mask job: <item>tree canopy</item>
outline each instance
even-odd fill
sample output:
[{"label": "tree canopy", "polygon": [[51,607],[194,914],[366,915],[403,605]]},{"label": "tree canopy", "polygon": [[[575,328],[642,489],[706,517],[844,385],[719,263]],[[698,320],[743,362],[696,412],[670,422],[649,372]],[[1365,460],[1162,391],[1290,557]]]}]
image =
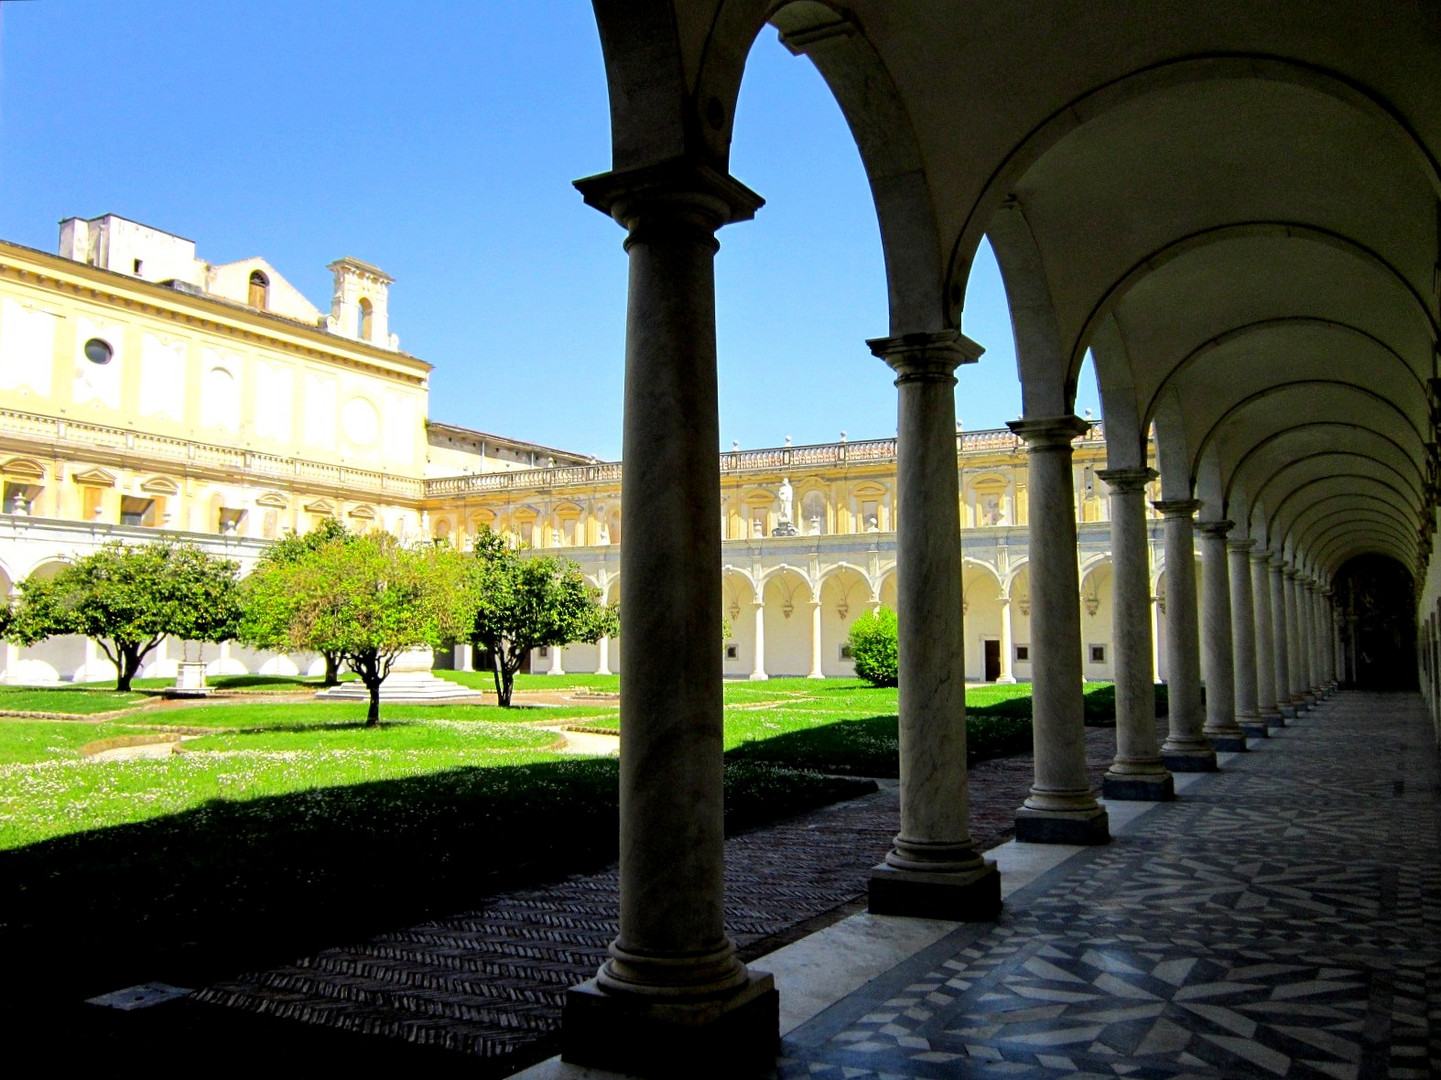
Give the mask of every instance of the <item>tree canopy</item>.
[{"label": "tree canopy", "polygon": [[[334,518],[326,517],[307,534],[289,533],[269,547],[251,572],[242,582],[243,613],[236,637],[249,647],[264,651],[283,651],[292,647],[290,629],[295,613],[296,601],[286,569],[304,560],[326,544],[352,539],[343,525]],[[337,684],[341,657],[337,651],[321,651],[326,667],[323,683],[328,686]]]},{"label": "tree canopy", "polygon": [[5,621],[5,638],[20,644],[31,644],[57,635],[78,634],[94,640],[117,670],[117,690],[128,690],[147,656],[166,635],[185,640],[219,642],[235,637],[241,615],[236,562],[207,554],[195,546],[162,540],[139,546],[113,540],[91,554],[76,558],[51,576],[32,575],[19,584],[19,595]]},{"label": "tree canopy", "polygon": [[439,646],[466,633],[467,585],[462,555],[437,546],[408,547],[386,532],[349,535],[342,532],[304,549],[297,547],[288,561],[271,562],[263,578],[247,587],[248,621],[256,636],[265,628],[284,628],[273,647],[333,654],[347,661],[370,692],[367,726],[379,724],[380,688],[398,655],[417,645]]},{"label": "tree canopy", "polygon": [[475,539],[469,567],[469,605],[473,614],[468,639],[490,653],[498,700],[503,707],[511,704],[514,677],[528,652],[541,646],[560,647],[575,642],[593,642],[619,631],[617,611],[598,602],[598,592],[587,583],[576,564],[564,558],[525,553],[489,528],[483,528]]}]

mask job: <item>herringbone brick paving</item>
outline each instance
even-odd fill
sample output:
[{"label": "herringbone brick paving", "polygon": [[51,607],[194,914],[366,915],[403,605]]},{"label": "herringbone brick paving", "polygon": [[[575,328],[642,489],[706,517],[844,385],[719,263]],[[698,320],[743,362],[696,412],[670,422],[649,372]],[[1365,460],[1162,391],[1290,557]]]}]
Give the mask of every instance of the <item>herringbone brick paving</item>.
[{"label": "herringbone brick paving", "polygon": [[[202,990],[195,997],[204,1002],[307,1023],[441,1047],[485,1060],[488,1075],[500,1075],[553,1049],[566,988],[595,974],[617,929],[618,881],[614,866],[597,874],[573,877],[549,886],[495,896],[468,912],[391,933],[363,943],[339,946],[283,967],[243,976]],[[882,859],[898,827],[898,793],[892,788],[731,838],[726,844],[726,926],[744,957],[750,959],[851,910],[864,895],[870,868]],[[1007,839],[1034,772],[1030,756],[978,763],[970,772],[973,835],[983,848]],[[1095,783],[1114,753],[1113,731],[1088,731],[1088,763]]]}]

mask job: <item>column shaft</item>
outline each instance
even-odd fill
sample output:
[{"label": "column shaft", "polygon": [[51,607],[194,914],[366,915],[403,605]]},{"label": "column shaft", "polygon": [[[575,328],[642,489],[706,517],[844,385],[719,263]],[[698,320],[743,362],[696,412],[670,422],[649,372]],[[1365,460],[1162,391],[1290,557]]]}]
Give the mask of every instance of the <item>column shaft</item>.
[{"label": "column shaft", "polygon": [[1289,614],[1286,601],[1285,580],[1281,556],[1272,556],[1268,564],[1270,587],[1272,623],[1272,653],[1273,675],[1277,705],[1283,716],[1289,718],[1296,716],[1296,707],[1292,695],[1289,654]]},{"label": "column shaft", "polygon": [[1145,507],[1145,486],[1157,475],[1151,469],[1104,470],[1098,474],[1110,489],[1113,578],[1113,644],[1115,673],[1117,753],[1103,780],[1106,799],[1166,800],[1174,797],[1174,779],[1161,760],[1157,738],[1149,545]]},{"label": "column shaft", "polygon": [[1201,523],[1202,591],[1201,661],[1206,690],[1204,734],[1215,750],[1237,752],[1246,750],[1245,736],[1235,719],[1235,670],[1227,537],[1234,524],[1230,520]]},{"label": "column shaft", "polygon": [[[765,665],[765,630],[764,607],[763,599],[758,599],[752,604],[754,615],[753,621],[754,629],[754,652],[753,669],[749,677],[750,681],[764,681],[769,679]],[[764,585],[762,584],[757,596],[763,596]]]},{"label": "column shaft", "polygon": [[811,668],[808,677],[814,679],[824,679],[823,664],[822,637],[822,605],[818,600],[811,603]]},{"label": "column shaft", "polygon": [[1267,727],[1261,719],[1258,704],[1255,621],[1249,553],[1254,541],[1239,538],[1227,544],[1231,587],[1233,662],[1235,681],[1235,720],[1248,737],[1258,738],[1267,736]]},{"label": "column shaft", "polygon": [[1168,694],[1169,734],[1162,747],[1163,762],[1173,771],[1207,771],[1216,768],[1215,751],[1202,732],[1204,720],[1200,680],[1200,657],[1192,516],[1201,504],[1193,500],[1173,500],[1154,503],[1164,516],[1167,588],[1165,616],[1168,636]]},{"label": "column shaft", "polygon": [[1016,684],[1016,679],[1013,673],[1013,657],[1014,653],[1012,616],[1010,598],[1003,595],[1000,599],[1001,613],[1000,666],[997,684]]},{"label": "column shaft", "polygon": [[1284,721],[1278,708],[1275,675],[1273,631],[1269,569],[1269,554],[1264,551],[1252,551],[1250,561],[1255,638],[1255,667],[1257,683],[1257,706],[1259,715],[1268,728],[1282,726]]},{"label": "column shaft", "polygon": [[1031,792],[1016,817],[1017,841],[1095,844],[1109,842],[1108,817],[1093,795],[1085,766],[1085,734],[1082,697],[1082,663],[1076,521],[1072,467],[1072,440],[1090,426],[1073,416],[1015,421],[1008,424],[1028,445],[1032,685],[1035,777]]},{"label": "column shaft", "polygon": [[602,636],[597,643],[597,664],[596,675],[611,675],[609,662],[610,658],[610,636]]},{"label": "column shaft", "polygon": [[550,675],[561,675],[565,674],[563,663],[563,647],[558,645],[552,645],[550,648],[550,663],[548,673]]},{"label": "column shaft", "polygon": [[981,349],[955,332],[872,340],[869,347],[895,370],[898,395],[897,482],[901,513],[897,529],[897,609],[899,637],[899,712],[900,831],[883,863],[872,871],[868,898],[871,912],[965,919],[991,919],[999,910],[999,874],[976,852],[969,829],[966,753],[963,613],[954,399],[955,367],[978,358]]},{"label": "column shaft", "polygon": [[1283,598],[1286,614],[1286,632],[1287,684],[1290,691],[1290,700],[1298,711],[1305,711],[1309,706],[1306,694],[1306,686],[1302,668],[1303,662],[1303,647],[1297,591],[1296,572],[1294,566],[1283,569]]}]

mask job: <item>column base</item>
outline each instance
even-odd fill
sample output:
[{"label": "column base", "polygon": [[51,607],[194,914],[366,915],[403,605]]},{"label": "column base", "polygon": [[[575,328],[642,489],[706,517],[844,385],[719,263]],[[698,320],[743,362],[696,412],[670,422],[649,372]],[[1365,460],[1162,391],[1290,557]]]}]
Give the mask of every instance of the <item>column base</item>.
[{"label": "column base", "polygon": [[932,873],[899,869],[883,863],[872,869],[868,891],[868,911],[873,914],[930,918],[966,922],[991,921],[997,917],[1001,909],[1000,875],[994,861],[986,859],[981,867],[972,871]]},{"label": "column base", "polygon": [[1279,726],[1285,726],[1284,719],[1295,719],[1297,715],[1297,711],[1295,706],[1289,703],[1278,704],[1278,712],[1283,719],[1283,723]]},{"label": "column base", "polygon": [[765,673],[757,673],[753,672],[748,677],[748,681],[768,681],[769,675]]},{"label": "column base", "polygon": [[1258,718],[1237,721],[1247,739],[1263,739],[1269,737],[1269,729],[1266,719]]},{"label": "column base", "polygon": [[1004,675],[997,678],[995,681],[997,685],[1013,685],[1017,684],[1017,679],[1013,676]]},{"label": "column base", "polygon": [[750,971],[748,982],[732,994],[714,1000],[688,1001],[606,992],[592,979],[567,990],[562,1019],[562,1059],[569,1063],[644,1077],[764,1075],[772,1069],[779,1046],[779,996],[770,973]]},{"label": "column base", "polygon": [[1171,801],[1175,799],[1174,778],[1170,773],[1149,775],[1112,774],[1108,772],[1103,779],[1102,797],[1110,801]]},{"label": "column base", "polygon": [[1059,811],[1037,810],[1024,806],[1017,811],[1015,822],[1017,842],[1028,843],[1081,845],[1090,846],[1103,845],[1110,842],[1108,814],[1104,808],[1082,811]]},{"label": "column base", "polygon": [[1238,727],[1237,731],[1217,732],[1202,732],[1214,751],[1223,752],[1245,752],[1247,748],[1245,732]]},{"label": "column base", "polygon": [[1216,771],[1218,767],[1214,749],[1201,750],[1168,751],[1163,749],[1161,755],[1163,763],[1171,772],[1201,772]]},{"label": "column base", "polygon": [[1279,711],[1273,714],[1266,714],[1261,718],[1265,723],[1269,731],[1286,727],[1285,719]]}]

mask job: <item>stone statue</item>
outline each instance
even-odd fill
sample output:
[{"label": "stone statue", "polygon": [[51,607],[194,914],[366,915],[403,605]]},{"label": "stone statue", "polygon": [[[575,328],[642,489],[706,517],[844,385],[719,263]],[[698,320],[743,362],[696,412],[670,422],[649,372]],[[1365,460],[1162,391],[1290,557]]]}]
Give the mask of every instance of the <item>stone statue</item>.
[{"label": "stone statue", "polygon": [[797,536],[797,529],[793,523],[794,501],[793,489],[788,478],[783,478],[778,494],[780,506],[777,525],[773,532],[774,536]]}]

